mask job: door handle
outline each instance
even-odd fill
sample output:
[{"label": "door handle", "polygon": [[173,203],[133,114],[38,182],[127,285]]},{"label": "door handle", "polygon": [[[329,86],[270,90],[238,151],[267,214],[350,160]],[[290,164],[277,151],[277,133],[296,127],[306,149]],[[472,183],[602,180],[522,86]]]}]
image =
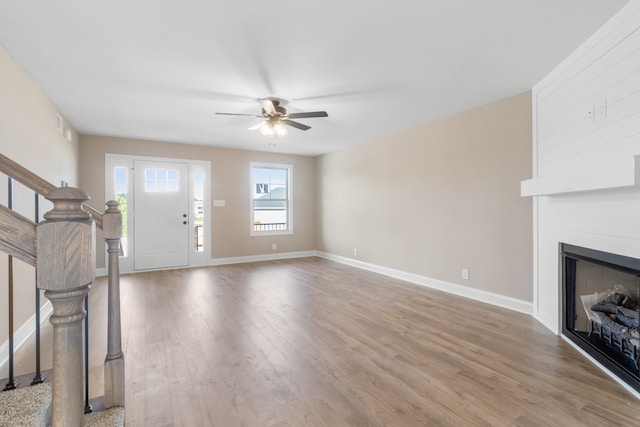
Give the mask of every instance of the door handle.
[{"label": "door handle", "polygon": [[183,217],[186,218],[187,216],[186,212],[184,215],[183,213]]},{"label": "door handle", "polygon": [[183,221],[183,224],[186,225],[187,223],[187,221]]}]

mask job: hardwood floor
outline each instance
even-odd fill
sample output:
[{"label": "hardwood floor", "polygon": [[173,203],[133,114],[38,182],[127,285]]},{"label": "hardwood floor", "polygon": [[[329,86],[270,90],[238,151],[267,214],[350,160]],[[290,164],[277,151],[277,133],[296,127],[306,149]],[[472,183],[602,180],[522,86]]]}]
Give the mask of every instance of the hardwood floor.
[{"label": "hardwood floor", "polygon": [[[640,402],[532,317],[317,258],[301,259],[134,274],[122,276],[123,345],[126,356],[126,422],[127,426],[470,426],[640,426]],[[91,396],[102,395],[102,364],[106,350],[106,280],[98,279],[91,292]],[[27,370],[30,362],[21,362],[18,369]]]}]

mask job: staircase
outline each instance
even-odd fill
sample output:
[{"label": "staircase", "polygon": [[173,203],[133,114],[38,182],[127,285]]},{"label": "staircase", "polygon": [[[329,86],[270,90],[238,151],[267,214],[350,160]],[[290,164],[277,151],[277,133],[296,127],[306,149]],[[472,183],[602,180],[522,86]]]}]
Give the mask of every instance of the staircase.
[{"label": "staircase", "polygon": [[[89,197],[79,189],[67,187],[57,188],[0,153],[0,171],[9,178],[8,206],[0,205],[0,251],[7,254],[9,262],[9,376],[4,391],[0,392],[0,426],[36,426],[71,427],[87,425],[104,426],[124,425],[124,356],[121,347],[120,302],[118,261],[122,228],[122,221],[117,201],[108,201],[106,211],[102,213],[85,204]],[[39,350],[36,350],[36,374],[32,386],[18,388],[13,373],[13,257],[36,268],[36,286],[52,304],[53,310],[50,320],[53,327],[53,365],[51,383],[43,382],[39,371]],[[88,393],[87,360],[83,347],[85,340],[82,323],[86,316],[85,306],[95,274],[96,227],[101,229],[107,246],[108,258],[108,308],[107,353],[104,364],[104,396],[100,405],[105,411],[89,413]],[[13,179],[36,193],[36,220],[32,221],[13,211],[11,190]],[[44,221],[38,222],[38,194],[53,203],[53,208],[44,215]],[[39,334],[39,303],[36,295],[36,329]]]}]

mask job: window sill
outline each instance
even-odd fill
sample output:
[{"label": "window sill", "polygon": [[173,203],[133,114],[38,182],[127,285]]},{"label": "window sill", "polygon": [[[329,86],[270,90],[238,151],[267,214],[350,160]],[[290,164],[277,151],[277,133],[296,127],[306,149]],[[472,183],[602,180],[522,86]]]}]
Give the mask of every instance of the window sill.
[{"label": "window sill", "polygon": [[264,236],[285,235],[290,235],[294,234],[292,230],[279,230],[277,231],[252,231],[250,232],[250,236],[254,237],[255,236]]}]

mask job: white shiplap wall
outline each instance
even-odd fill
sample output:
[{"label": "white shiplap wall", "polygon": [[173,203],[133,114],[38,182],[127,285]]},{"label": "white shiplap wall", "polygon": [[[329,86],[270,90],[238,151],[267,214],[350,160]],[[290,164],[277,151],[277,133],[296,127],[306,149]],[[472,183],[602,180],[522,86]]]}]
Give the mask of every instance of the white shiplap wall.
[{"label": "white shiplap wall", "polygon": [[534,154],[533,179],[522,182],[522,195],[534,196],[534,312],[536,317],[556,333],[560,330],[560,291],[558,243],[562,242],[640,258],[640,0],[633,0],[533,89]]}]

